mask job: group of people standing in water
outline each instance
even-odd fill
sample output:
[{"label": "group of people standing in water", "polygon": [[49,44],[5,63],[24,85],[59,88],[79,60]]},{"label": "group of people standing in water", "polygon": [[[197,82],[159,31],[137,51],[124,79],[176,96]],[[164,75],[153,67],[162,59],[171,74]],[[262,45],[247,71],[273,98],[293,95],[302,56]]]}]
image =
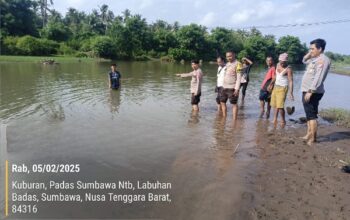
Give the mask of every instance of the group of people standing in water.
[{"label": "group of people standing in water", "polygon": [[[324,53],[326,41],[322,39],[316,39],[310,42],[309,51],[303,58],[303,63],[307,65],[306,69],[303,76],[301,85],[302,101],[307,121],[307,134],[303,137],[309,145],[316,143],[318,110],[319,102],[325,92],[324,83],[330,68],[330,60]],[[293,88],[293,72],[292,68],[288,63],[288,53],[281,53],[278,58],[278,63],[275,65],[272,57],[267,56],[266,61],[268,68],[261,86],[259,95],[260,105],[260,118],[265,116],[268,120],[270,116],[271,107],[274,109],[273,122],[277,127],[279,114],[281,119],[281,127],[285,127],[285,101],[288,93],[290,100],[294,101]],[[227,100],[232,104],[232,111],[233,119],[237,121],[238,111],[238,104],[240,89],[242,92],[241,102],[244,102],[246,91],[249,81],[249,73],[253,62],[249,59],[245,57],[240,61],[236,59],[236,55],[234,51],[227,51],[225,58],[221,56],[217,57],[217,85],[215,90],[217,94],[216,100],[218,111],[225,117],[227,114]],[[189,73],[175,74],[180,77],[192,77],[190,86],[191,96],[191,102],[193,111],[199,111],[199,107],[203,77],[203,73],[201,69],[199,60],[192,60],[191,64],[193,71]],[[117,90],[120,86],[121,75],[117,68],[116,64],[112,64],[111,71],[108,76],[109,87]],[[294,112],[294,108],[289,111]]]},{"label": "group of people standing in water", "polygon": [[[322,39],[316,39],[310,42],[309,52],[303,57],[303,62],[307,67],[303,76],[301,85],[302,101],[306,116],[307,122],[307,134],[303,137],[309,146],[316,142],[317,130],[317,119],[319,102],[324,94],[324,82],[329,71],[330,67],[330,60],[324,53],[326,42]],[[275,65],[272,57],[267,57],[266,62],[268,69],[261,85],[261,89],[259,94],[260,106],[260,117],[270,118],[270,109],[274,108],[273,122],[276,127],[278,123],[278,117],[280,114],[281,122],[280,122],[282,128],[286,125],[285,117],[285,101],[288,94],[290,100],[294,101],[293,88],[293,72],[292,68],[288,63],[288,53],[281,53],[278,58],[278,63]],[[249,81],[249,73],[253,62],[245,57],[240,61],[236,59],[236,55],[234,51],[228,51],[225,58],[221,56],[217,57],[218,70],[217,71],[216,101],[218,110],[225,117],[227,114],[227,104],[228,99],[232,106],[232,111],[233,119],[237,121],[238,111],[238,104],[240,89],[242,92],[241,102],[244,102],[246,91]],[[192,60],[191,64],[193,71],[189,73],[175,74],[180,77],[192,77],[190,89],[191,93],[191,102],[193,111],[199,111],[199,105],[201,94],[201,88],[203,77],[203,73],[201,69],[199,60]],[[294,112],[294,108],[288,110]]]}]

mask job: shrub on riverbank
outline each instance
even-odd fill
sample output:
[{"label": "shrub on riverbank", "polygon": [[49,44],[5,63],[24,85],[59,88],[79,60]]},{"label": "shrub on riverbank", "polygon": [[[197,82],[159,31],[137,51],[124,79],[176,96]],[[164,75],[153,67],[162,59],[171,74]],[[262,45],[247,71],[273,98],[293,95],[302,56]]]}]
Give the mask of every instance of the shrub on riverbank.
[{"label": "shrub on riverbank", "polygon": [[333,52],[328,51],[325,53],[332,61],[331,71],[339,74],[350,75],[350,55],[345,55],[337,53],[333,53]]},{"label": "shrub on riverbank", "polygon": [[331,70],[332,72],[345,75],[350,75],[350,65],[349,63],[339,62],[334,62],[333,64],[332,62]]},{"label": "shrub on riverbank", "polygon": [[96,36],[91,42],[91,48],[94,53],[99,57],[104,57],[108,58],[115,57],[116,55],[116,48],[114,44],[113,43],[111,38],[106,36]]},{"label": "shrub on riverbank", "polygon": [[22,55],[32,55],[36,56],[41,55],[47,55],[56,54],[60,45],[56,42],[51,40],[32,37],[33,36],[25,35],[27,36],[19,37],[6,37],[4,40],[4,50],[5,54]]},{"label": "shrub on riverbank", "polygon": [[92,58],[86,55],[76,56],[7,56],[1,55],[0,58],[0,62],[35,62],[40,63],[45,60],[52,59],[56,62],[61,63],[81,62],[109,62],[112,60],[100,58]]},{"label": "shrub on riverbank", "polygon": [[170,57],[174,60],[179,61],[183,59],[186,60],[190,60],[195,58],[196,56],[196,54],[192,51],[180,48],[170,48],[168,52],[169,56]]},{"label": "shrub on riverbank", "polygon": [[328,109],[325,109],[320,111],[320,116],[324,119],[330,122],[335,123],[338,125],[348,127],[346,128],[350,128],[350,111],[348,110],[336,108],[332,108]]}]

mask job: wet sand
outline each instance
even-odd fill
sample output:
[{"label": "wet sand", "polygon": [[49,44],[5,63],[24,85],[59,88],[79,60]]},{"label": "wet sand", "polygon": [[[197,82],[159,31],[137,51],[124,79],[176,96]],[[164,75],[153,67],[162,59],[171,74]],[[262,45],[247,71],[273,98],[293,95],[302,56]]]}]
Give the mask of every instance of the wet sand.
[{"label": "wet sand", "polygon": [[249,173],[245,180],[252,190],[252,203],[246,208],[249,212],[249,219],[350,219],[350,174],[341,172],[341,168],[344,164],[340,161],[350,162],[350,129],[343,128],[335,126],[321,125],[319,131],[319,136],[318,143],[311,147],[305,144],[305,142],[297,137],[302,136],[306,128],[291,129],[266,132],[267,138],[261,138],[258,148],[260,153],[257,161],[251,165],[254,170],[259,167],[257,174]]}]

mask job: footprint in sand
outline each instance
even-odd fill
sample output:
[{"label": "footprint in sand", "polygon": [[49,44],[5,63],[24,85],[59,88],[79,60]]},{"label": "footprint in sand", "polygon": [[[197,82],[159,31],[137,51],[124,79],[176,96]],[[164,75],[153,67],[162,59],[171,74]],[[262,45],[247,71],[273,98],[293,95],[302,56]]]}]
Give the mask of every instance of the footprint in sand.
[{"label": "footprint in sand", "polygon": [[254,198],[254,195],[252,193],[248,192],[243,192],[241,196],[241,197],[243,200],[249,202],[247,203],[253,202]]}]

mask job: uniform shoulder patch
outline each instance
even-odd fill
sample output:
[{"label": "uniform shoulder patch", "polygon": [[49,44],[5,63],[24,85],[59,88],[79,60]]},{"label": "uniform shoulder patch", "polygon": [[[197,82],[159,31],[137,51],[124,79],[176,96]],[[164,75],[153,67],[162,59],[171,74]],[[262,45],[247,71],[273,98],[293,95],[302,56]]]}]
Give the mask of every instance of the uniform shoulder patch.
[{"label": "uniform shoulder patch", "polygon": [[323,59],[319,59],[317,62],[317,64],[324,64],[325,61]]},{"label": "uniform shoulder patch", "polygon": [[237,71],[241,71],[243,67],[241,63],[239,62],[237,62],[236,69]]},{"label": "uniform shoulder patch", "polygon": [[319,59],[316,63],[319,68],[322,68],[324,65],[325,61],[323,59]]}]

